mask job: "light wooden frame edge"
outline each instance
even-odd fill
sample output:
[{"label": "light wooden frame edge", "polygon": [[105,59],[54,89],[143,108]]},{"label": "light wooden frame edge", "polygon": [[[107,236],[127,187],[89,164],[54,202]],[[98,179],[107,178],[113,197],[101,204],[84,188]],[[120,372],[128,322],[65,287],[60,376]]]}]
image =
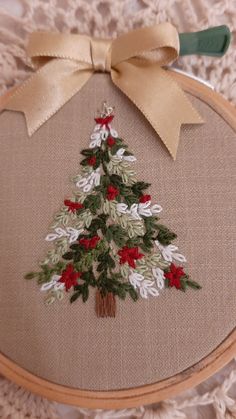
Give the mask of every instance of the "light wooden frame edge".
[{"label": "light wooden frame edge", "polygon": [[128,389],[109,391],[95,391],[81,390],[60,385],[46,380],[36,376],[24,369],[18,366],[4,355],[0,353],[0,370],[1,374],[10,380],[34,393],[51,400],[66,404],[92,409],[119,409],[136,407],[158,402],[174,396],[186,390],[199,384],[211,376],[217,371],[227,364],[236,354],[236,328],[219,346],[209,355],[193,366],[182,372],[174,376],[156,383]]}]

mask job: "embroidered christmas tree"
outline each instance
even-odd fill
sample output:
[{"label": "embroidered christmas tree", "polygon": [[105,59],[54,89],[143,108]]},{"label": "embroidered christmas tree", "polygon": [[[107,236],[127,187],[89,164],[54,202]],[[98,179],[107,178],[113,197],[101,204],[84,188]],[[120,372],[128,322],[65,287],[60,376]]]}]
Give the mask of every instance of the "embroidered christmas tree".
[{"label": "embroidered christmas tree", "polygon": [[126,299],[127,294],[134,302],[139,298],[157,297],[165,287],[184,291],[189,287],[195,289],[201,288],[199,284],[191,279],[182,266],[186,261],[185,257],[178,251],[178,247],[171,243],[176,239],[177,235],[159,221],[159,215],[162,210],[161,205],[152,203],[151,195],[146,192],[150,184],[137,180],[133,165],[136,159],[111,125],[114,116],[113,109],[104,104],[102,115],[95,119],[96,124],[90,140],[89,148],[82,150],[81,173],[73,178],[75,187],[72,198],[66,198],[61,209],[55,216],[51,231],[46,237],[46,241],[54,243],[54,247],[49,251],[38,272],[31,272],[25,275],[26,279],[36,278],[46,296],[45,301],[50,304],[68,295],[72,303],[77,300],[88,301],[90,288],[96,288],[96,301],[95,308],[98,317],[114,317],[116,312],[116,298]]}]

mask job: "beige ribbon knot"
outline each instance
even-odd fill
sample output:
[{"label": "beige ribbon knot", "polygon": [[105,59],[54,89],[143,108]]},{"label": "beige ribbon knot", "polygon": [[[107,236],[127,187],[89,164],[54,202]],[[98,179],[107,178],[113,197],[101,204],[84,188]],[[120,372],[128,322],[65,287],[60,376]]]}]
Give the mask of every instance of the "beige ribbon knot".
[{"label": "beige ribbon knot", "polygon": [[90,40],[91,44],[91,59],[94,71],[98,71],[111,73],[111,47],[112,43],[110,40],[106,40],[95,38]]},{"label": "beige ribbon knot", "polygon": [[179,49],[179,38],[176,29],[169,23],[163,23],[155,26],[132,31],[113,40],[104,40],[83,35],[40,32],[33,33],[30,37],[27,52],[32,61],[36,71],[28,80],[5,97],[5,103],[1,106],[6,109],[24,112],[26,118],[29,135],[33,133],[68,101],[72,96],[76,94],[95,72],[100,71],[109,73],[114,84],[136,105],[153,127],[174,158],[177,151],[181,124],[188,123],[198,124],[204,122],[189,101],[182,90],[163,67],[171,63],[178,57]]}]

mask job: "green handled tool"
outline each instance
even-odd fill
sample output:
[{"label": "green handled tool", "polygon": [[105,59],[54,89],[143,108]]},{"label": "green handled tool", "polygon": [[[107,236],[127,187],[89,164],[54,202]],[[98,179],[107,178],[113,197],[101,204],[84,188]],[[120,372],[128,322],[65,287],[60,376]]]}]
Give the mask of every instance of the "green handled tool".
[{"label": "green handled tool", "polygon": [[223,56],[226,52],[230,44],[231,34],[229,29],[226,25],[222,25],[197,32],[187,33],[179,33],[180,47],[180,51],[179,55],[181,56],[195,54],[211,56],[219,57]]}]

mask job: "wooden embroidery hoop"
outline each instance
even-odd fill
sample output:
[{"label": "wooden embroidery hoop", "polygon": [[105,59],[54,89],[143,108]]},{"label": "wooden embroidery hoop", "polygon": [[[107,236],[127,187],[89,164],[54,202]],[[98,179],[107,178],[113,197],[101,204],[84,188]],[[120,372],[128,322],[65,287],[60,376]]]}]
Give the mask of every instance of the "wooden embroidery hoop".
[{"label": "wooden embroidery hoop", "polygon": [[[136,407],[160,401],[171,397],[189,388],[197,385],[212,375],[230,361],[236,355],[236,329],[230,333],[230,334],[216,349],[199,362],[186,370],[167,379],[155,383],[126,390],[106,391],[88,391],[67,387],[53,383],[32,374],[13,362],[4,355],[0,353],[0,373],[7,378],[31,391],[49,399],[63,403],[93,409],[116,409]],[[207,104],[212,108],[236,131],[236,109],[222,97],[208,87],[191,78],[181,74],[173,73],[172,75],[185,91],[188,92]]]}]

